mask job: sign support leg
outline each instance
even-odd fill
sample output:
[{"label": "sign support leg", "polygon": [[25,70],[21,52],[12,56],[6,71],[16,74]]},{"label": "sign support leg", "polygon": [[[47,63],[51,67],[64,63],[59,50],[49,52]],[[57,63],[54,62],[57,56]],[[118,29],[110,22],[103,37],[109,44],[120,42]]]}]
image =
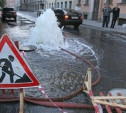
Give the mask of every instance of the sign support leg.
[{"label": "sign support leg", "polygon": [[20,89],[20,109],[19,113],[23,113],[24,105],[24,94],[23,89]]}]

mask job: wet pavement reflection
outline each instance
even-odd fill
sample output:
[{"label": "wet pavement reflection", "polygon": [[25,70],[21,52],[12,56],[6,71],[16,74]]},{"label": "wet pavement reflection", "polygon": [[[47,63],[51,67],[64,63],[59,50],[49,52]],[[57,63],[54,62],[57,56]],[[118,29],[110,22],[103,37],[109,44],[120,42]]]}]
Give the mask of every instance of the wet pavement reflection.
[{"label": "wet pavement reflection", "polygon": [[[80,56],[86,59],[92,63],[100,70],[102,79],[99,85],[93,88],[94,94],[98,95],[101,90],[107,95],[108,91],[114,88],[126,88],[125,80],[126,82],[126,59],[125,61],[126,55],[125,51],[126,45],[126,36],[122,34],[118,34],[113,32],[107,32],[89,28],[84,26],[80,26],[79,30],[75,30],[71,27],[67,27],[64,29],[66,40],[72,44],[67,50],[74,52]],[[51,53],[42,49],[35,51],[27,52],[25,58],[28,63],[33,71],[33,72],[40,82],[40,83],[45,90],[49,97],[59,97],[67,95],[73,92],[82,86],[87,69],[91,66],[70,55],[61,50],[55,51],[51,51]],[[24,18],[18,17],[16,25],[11,25],[6,22],[2,23],[0,20],[1,27],[4,26],[4,32],[0,31],[1,37],[3,33],[7,33],[11,37],[13,41],[18,40],[22,44],[28,39],[29,33],[30,28],[34,26],[34,22],[28,20]],[[57,108],[48,108],[41,106],[29,104],[25,103],[25,107],[24,109],[25,113],[61,113]],[[1,110],[2,113],[18,113],[19,107],[19,103],[1,103],[0,106],[2,107]],[[82,93],[70,100],[68,102],[86,103],[90,103],[90,99],[84,94]],[[36,88],[29,88],[25,90],[27,96],[44,97],[42,93]],[[93,113],[94,111],[87,110],[83,109],[84,110],[74,109],[66,109],[64,110],[70,113]],[[93,80],[95,80],[98,74],[93,70]],[[79,44],[85,44],[88,46],[86,47],[82,45],[81,49]]]}]

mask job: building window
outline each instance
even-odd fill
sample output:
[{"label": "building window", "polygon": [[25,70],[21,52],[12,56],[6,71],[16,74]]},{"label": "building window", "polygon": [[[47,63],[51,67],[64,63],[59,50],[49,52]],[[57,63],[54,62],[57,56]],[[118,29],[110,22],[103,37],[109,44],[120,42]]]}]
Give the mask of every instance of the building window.
[{"label": "building window", "polygon": [[126,3],[126,0],[122,0],[122,3]]},{"label": "building window", "polygon": [[59,8],[59,1],[57,4],[57,8]]},{"label": "building window", "polygon": [[52,2],[52,9],[54,7]]},{"label": "building window", "polygon": [[113,2],[113,0],[106,0],[107,5],[108,4],[112,4]]},{"label": "building window", "polygon": [[78,0],[78,5],[81,5],[81,0]]},{"label": "building window", "polygon": [[72,9],[72,1],[69,1],[69,9]]},{"label": "building window", "polygon": [[86,14],[84,14],[84,19],[87,19],[88,17],[88,15]]},{"label": "building window", "polygon": [[65,1],[65,8],[67,8],[67,1]]},{"label": "building window", "polygon": [[77,6],[81,6],[81,0],[78,0]]},{"label": "building window", "polygon": [[40,9],[44,9],[44,4],[40,4]]},{"label": "building window", "polygon": [[85,0],[84,3],[84,5],[89,5],[89,0]]},{"label": "building window", "polygon": [[61,8],[63,8],[63,2],[61,2]]},{"label": "building window", "polygon": [[86,5],[84,6],[89,5],[89,0],[84,0],[84,5]]},{"label": "building window", "polygon": [[49,3],[49,8],[51,8],[51,3]]},{"label": "building window", "polygon": [[56,4],[57,5],[56,1],[55,0],[54,7],[57,8]]}]

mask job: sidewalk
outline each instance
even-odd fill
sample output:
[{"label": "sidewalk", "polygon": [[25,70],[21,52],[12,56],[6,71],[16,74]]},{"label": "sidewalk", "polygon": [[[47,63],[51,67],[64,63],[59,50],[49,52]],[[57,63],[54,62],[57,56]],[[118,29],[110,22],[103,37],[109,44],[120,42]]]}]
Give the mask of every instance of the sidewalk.
[{"label": "sidewalk", "polygon": [[[84,19],[83,21],[83,25],[84,25],[97,29],[104,31],[108,31],[111,32],[109,31],[116,32],[126,34],[126,28],[123,27],[118,25],[117,26],[116,24],[114,29],[110,29],[109,27],[107,28],[103,27],[105,28],[102,28],[102,22],[95,21],[89,20]],[[27,18],[32,21],[36,21],[37,17],[37,12],[23,11],[18,11],[18,15],[23,17],[26,18]],[[110,27],[110,24],[109,25]]]},{"label": "sidewalk", "polygon": [[[102,22],[95,21],[89,20],[84,19],[83,21],[83,25],[89,26],[95,28],[96,28],[103,31],[110,31],[115,32],[122,33],[126,34],[126,28],[123,27],[119,25],[115,25],[114,29],[109,28],[111,27],[105,28],[106,27],[102,28]],[[109,27],[111,23],[110,21],[109,25]]]}]

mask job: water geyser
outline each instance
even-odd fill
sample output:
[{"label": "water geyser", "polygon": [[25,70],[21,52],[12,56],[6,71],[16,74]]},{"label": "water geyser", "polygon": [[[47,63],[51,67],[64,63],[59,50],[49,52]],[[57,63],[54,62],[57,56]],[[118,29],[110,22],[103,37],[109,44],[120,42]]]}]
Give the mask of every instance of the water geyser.
[{"label": "water geyser", "polygon": [[62,31],[58,26],[57,18],[54,13],[51,9],[47,9],[46,12],[45,12],[38,17],[35,24],[35,27],[31,28],[29,38],[29,42],[27,43],[34,45],[38,47],[41,47],[45,49],[45,48],[47,49],[51,49],[52,51],[52,49],[56,50],[54,49],[59,49],[59,45],[60,47],[64,47],[64,37],[62,33]]}]

